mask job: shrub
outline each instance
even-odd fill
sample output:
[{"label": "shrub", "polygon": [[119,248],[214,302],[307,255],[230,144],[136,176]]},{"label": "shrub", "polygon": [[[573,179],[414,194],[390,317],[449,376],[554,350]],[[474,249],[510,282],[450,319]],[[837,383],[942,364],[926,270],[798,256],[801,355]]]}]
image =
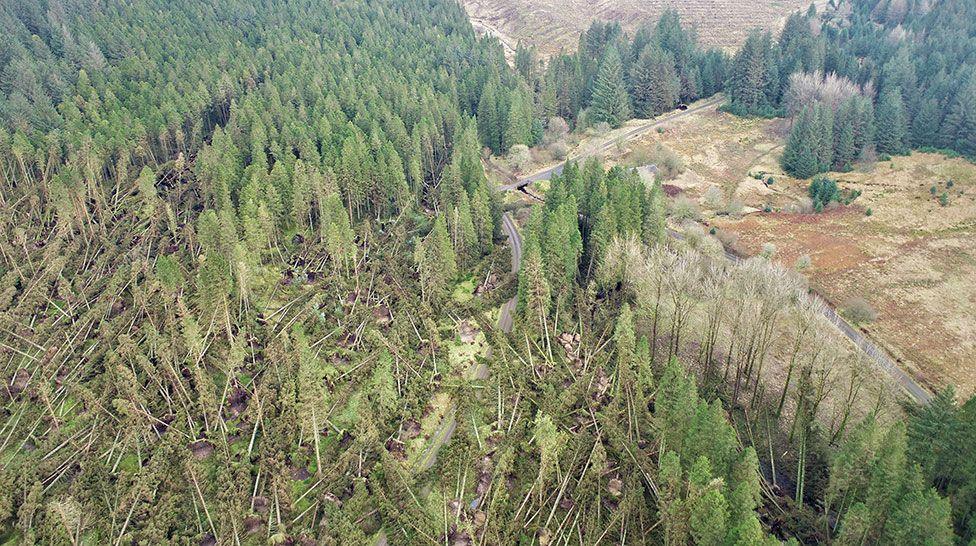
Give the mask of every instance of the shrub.
[{"label": "shrub", "polygon": [[947,206],[949,202],[949,198],[947,193],[943,192],[939,197],[939,204],[943,207]]},{"label": "shrub", "polygon": [[765,182],[766,186],[770,186],[774,184],[775,182],[774,178],[772,176],[768,176]]},{"label": "shrub", "polygon": [[683,226],[684,240],[689,247],[704,254],[712,256],[719,256],[722,252],[722,246],[720,242],[714,238],[709,236],[699,224],[692,222],[685,222]]},{"label": "shrub", "polygon": [[511,166],[518,171],[522,170],[528,165],[531,160],[531,155],[527,146],[523,144],[518,144],[511,148],[508,155],[508,160]]},{"label": "shrub", "polygon": [[671,214],[673,217],[679,220],[696,220],[701,216],[696,202],[684,196],[679,196],[674,201],[672,205]]},{"label": "shrub", "polygon": [[569,132],[569,124],[562,118],[557,116],[549,118],[544,135],[544,143],[554,143],[563,139]]},{"label": "shrub", "polygon": [[569,148],[567,144],[561,141],[557,141],[550,144],[548,147],[549,150],[554,159],[563,160],[567,157],[569,152]]},{"label": "shrub", "polygon": [[655,143],[652,147],[646,148],[642,147],[638,147],[628,156],[627,163],[635,167],[639,167],[652,164],[656,166],[658,170],[658,174],[665,180],[673,179],[682,173],[684,169],[684,165],[681,159],[674,151],[660,143]]},{"label": "shrub", "polygon": [[776,245],[772,243],[768,242],[763,244],[759,255],[764,258],[771,259],[775,256],[777,249]]},{"label": "shrub", "polygon": [[812,265],[812,261],[810,256],[805,254],[798,257],[794,265],[796,270],[802,272],[808,270]]},{"label": "shrub", "polygon": [[835,180],[824,177],[818,177],[811,181],[808,191],[812,203],[813,209],[817,212],[821,212],[829,203],[839,200],[839,191]]},{"label": "shrub", "polygon": [[721,209],[725,204],[723,191],[717,186],[710,186],[705,192],[703,196],[703,201],[704,205],[715,210]]},{"label": "shrub", "polygon": [[865,215],[867,216],[871,216],[873,215],[873,211],[871,208],[867,208],[865,211]]},{"label": "shrub", "polygon": [[737,216],[741,214],[744,207],[743,203],[737,199],[731,199],[728,203],[724,210],[725,213],[731,216]]},{"label": "shrub", "polygon": [[934,196],[937,193],[938,189],[936,185],[934,185],[930,187],[930,194]]},{"label": "shrub", "polygon": [[854,324],[863,324],[873,322],[877,317],[877,311],[867,302],[862,298],[857,297],[847,300],[841,309],[842,314]]},{"label": "shrub", "polygon": [[954,185],[954,181],[951,179],[949,179],[946,183],[946,187],[948,188],[952,188]]},{"label": "shrub", "polygon": [[717,239],[719,240],[724,247],[734,251],[738,250],[738,234],[732,231],[726,230],[718,230],[716,234]]}]

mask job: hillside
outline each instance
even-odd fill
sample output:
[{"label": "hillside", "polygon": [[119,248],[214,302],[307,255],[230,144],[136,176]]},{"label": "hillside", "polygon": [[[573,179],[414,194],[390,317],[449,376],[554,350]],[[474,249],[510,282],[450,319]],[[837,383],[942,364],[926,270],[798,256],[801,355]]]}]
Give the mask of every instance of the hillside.
[{"label": "hillside", "polygon": [[[781,147],[786,193],[810,193],[810,207],[792,218],[855,238],[854,212],[861,201],[878,208],[865,244],[881,245],[887,233],[908,240],[927,214],[941,217],[928,248],[965,248],[973,180],[965,171],[976,144],[976,75],[968,41],[976,38],[964,1],[862,0],[826,28],[813,10],[791,15],[780,38],[754,31],[734,55],[705,46],[675,10],[631,34],[616,24],[592,24],[575,50],[538,64],[520,47],[509,65],[497,41],[480,38],[455,0],[39,0],[0,3],[0,545],[235,545],[745,545],[846,544],[951,546],[976,539],[976,397],[965,403],[966,376],[944,373],[921,387],[810,291],[812,277],[763,249],[753,257],[746,225],[740,251],[709,233],[679,178],[721,154],[734,178],[743,155]],[[912,270],[876,286],[927,296],[930,316],[938,299],[967,290],[968,258],[948,251],[915,259],[958,268],[936,291],[906,286]],[[695,132],[709,123],[779,128],[770,135],[717,130],[701,143]],[[899,171],[894,197],[873,189],[890,170]],[[927,193],[910,184],[921,173],[935,186]],[[886,307],[878,327],[896,331]],[[962,296],[945,313],[966,313]],[[672,136],[688,161],[662,142]],[[910,256],[911,244],[884,247]],[[870,93],[880,70],[882,96]],[[934,144],[946,149],[906,155]]]}]

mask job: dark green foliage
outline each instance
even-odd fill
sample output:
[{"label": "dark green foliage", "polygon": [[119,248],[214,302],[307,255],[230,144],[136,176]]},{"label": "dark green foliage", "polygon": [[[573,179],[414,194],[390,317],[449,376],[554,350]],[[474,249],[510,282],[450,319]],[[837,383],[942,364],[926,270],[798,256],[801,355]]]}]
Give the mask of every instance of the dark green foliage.
[{"label": "dark green foliage", "polygon": [[[811,10],[789,16],[777,41],[757,33],[750,36],[736,54],[729,69],[726,91],[729,101],[724,109],[740,115],[773,115],[779,110],[791,73],[835,74],[856,84],[877,90],[877,146],[879,153],[904,154],[910,147],[948,150],[972,157],[976,151],[976,89],[972,51],[976,38],[976,6],[965,0],[947,0],[929,5],[881,0],[854,0],[820,15]],[[860,134],[856,129],[854,150],[863,150],[866,144],[875,142],[872,130]],[[834,168],[845,169],[849,153],[834,158]],[[834,132],[835,139],[842,137],[845,152],[847,135],[837,129],[843,128],[838,119]]]},{"label": "dark green foliage", "polygon": [[620,57],[616,49],[611,46],[605,54],[595,83],[590,111],[591,120],[596,123],[604,122],[613,127],[617,127],[630,118],[631,113],[630,100],[625,85]]},{"label": "dark green foliage", "polygon": [[[676,11],[668,9],[654,27],[641,26],[629,41],[618,24],[595,21],[581,37],[579,50],[573,55],[561,54],[551,58],[537,91],[536,100],[546,116],[557,115],[572,123],[583,108],[590,108],[591,122],[605,121],[615,126],[631,115],[650,116],[671,110],[679,102],[688,102],[720,92],[725,84],[728,58],[718,50],[701,51],[695,32],[684,27]],[[629,114],[624,106],[628,102],[633,106]]]},{"label": "dark green foliage", "polygon": [[907,141],[908,134],[907,127],[908,121],[904,103],[899,88],[891,88],[881,94],[876,112],[876,120],[877,130],[875,138],[877,150],[882,153],[894,155],[906,154],[908,150]]},{"label": "dark green foliage", "polygon": [[652,43],[645,47],[631,68],[631,94],[633,98],[636,114],[641,117],[651,117],[672,110],[677,103],[681,87],[681,83],[677,74],[673,55],[656,44]]},{"label": "dark green foliage", "polygon": [[736,114],[747,115],[761,115],[766,116],[774,114],[779,104],[779,100],[782,93],[777,49],[769,33],[761,34],[754,30],[736,53],[731,63],[725,88],[726,94],[729,100],[729,110]]},{"label": "dark green foliage", "polygon": [[781,159],[781,164],[785,171],[795,178],[809,178],[821,171],[819,162],[817,146],[818,142],[816,113],[813,108],[808,107],[803,109],[795,119]]},{"label": "dark green foliage", "polygon": [[840,200],[840,193],[836,181],[825,177],[818,177],[812,180],[808,189],[808,194],[811,199],[815,212],[822,212],[824,208],[832,202]]}]

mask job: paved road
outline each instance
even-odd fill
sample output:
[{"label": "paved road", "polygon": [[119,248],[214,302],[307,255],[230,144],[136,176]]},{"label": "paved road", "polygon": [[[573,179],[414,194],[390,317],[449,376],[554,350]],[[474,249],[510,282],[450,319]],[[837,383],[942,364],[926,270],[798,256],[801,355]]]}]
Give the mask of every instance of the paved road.
[{"label": "paved road", "polygon": [[[824,315],[847,338],[886,373],[890,375],[917,403],[927,404],[933,396],[903,370],[881,349],[848,323],[828,304],[824,302]],[[620,140],[630,140],[647,132],[666,122],[690,114],[717,104],[722,99],[716,98],[650,123],[631,129],[592,151],[567,160],[574,161],[608,150]],[[456,426],[456,409],[453,403],[433,436],[433,440],[418,462],[419,470],[425,470],[431,468],[441,447],[450,441]],[[502,230],[507,235],[512,257],[512,272],[518,274],[522,253],[522,239],[510,214],[506,212],[502,218]],[[500,191],[520,190],[533,182],[550,179],[554,175],[560,175],[567,163],[563,162],[523,178],[511,184],[499,186]],[[516,298],[514,297],[502,305],[497,326],[507,333],[511,331]],[[489,370],[482,364],[472,369],[472,379],[485,379]],[[386,546],[388,538],[382,530],[376,540],[376,546]],[[725,256],[729,261],[738,262],[743,258],[725,250]],[[683,233],[668,229],[669,236],[676,239],[683,239]]]},{"label": "paved road", "polygon": [[[507,236],[509,244],[511,248],[512,266],[511,270],[513,274],[519,273],[522,251],[522,239],[510,214],[507,211],[502,218],[502,229]],[[514,296],[501,306],[498,322],[498,327],[503,331],[507,333],[511,331],[513,324],[513,317],[516,304],[516,297]]]},{"label": "paved road", "polygon": [[[884,372],[888,374],[894,381],[906,391],[915,402],[922,404],[928,404],[932,398],[932,394],[918,383],[910,374],[905,371],[882,349],[874,343],[866,336],[843,319],[831,305],[818,295],[813,295],[823,303],[823,313],[830,323],[855,345],[866,356]],[[725,249],[724,254],[727,260],[737,263],[743,261],[741,257]],[[669,236],[675,239],[683,239],[685,235],[674,230],[668,229]]]},{"label": "paved road", "polygon": [[[417,471],[425,471],[431,468],[436,461],[436,456],[441,447],[450,441],[456,426],[456,406],[452,400],[440,424],[433,434],[429,443],[417,463]],[[511,269],[512,273],[518,273],[522,254],[522,240],[514,221],[509,213],[505,212],[502,217],[502,230],[507,235],[509,244],[511,248],[512,264]],[[498,327],[507,333],[511,331],[513,324],[513,317],[517,298],[513,296],[510,300],[506,301],[502,306],[499,314]],[[488,368],[483,362],[472,367],[469,372],[469,378],[473,380],[481,380],[487,378]]]},{"label": "paved road", "polygon": [[696,104],[683,111],[677,111],[662,117],[651,120],[629,129],[592,149],[588,149],[569,158],[565,161],[522,178],[510,184],[499,186],[499,190],[504,191],[520,190],[533,182],[550,179],[554,175],[560,175],[568,161],[580,161],[592,156],[608,151],[621,141],[629,141],[650,131],[666,123],[697,112],[719,104],[723,100],[720,96]]}]

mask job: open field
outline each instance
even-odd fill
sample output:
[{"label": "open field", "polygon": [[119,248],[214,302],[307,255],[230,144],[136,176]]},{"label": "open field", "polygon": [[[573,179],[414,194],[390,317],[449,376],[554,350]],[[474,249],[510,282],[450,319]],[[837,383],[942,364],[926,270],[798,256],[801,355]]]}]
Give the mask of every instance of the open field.
[{"label": "open field", "polygon": [[593,3],[580,0],[461,0],[477,30],[497,36],[509,52],[521,41],[537,47],[541,55],[549,56],[563,49],[568,51],[575,50],[579,35],[593,20],[618,21],[630,32],[645,22],[655,23],[666,8],[674,7],[686,23],[699,29],[700,41],[707,46],[733,48],[743,41],[752,28],[777,29],[789,13],[810,4],[801,0],[763,0],[759,2],[744,2],[740,0],[702,0],[675,2],[664,0],[603,0]]},{"label": "open field", "polygon": [[[813,288],[841,310],[854,298],[864,298],[877,312],[877,320],[861,326],[923,383],[934,388],[953,382],[964,395],[976,391],[976,253],[976,166],[962,160],[921,153],[863,166],[851,173],[831,173],[843,190],[863,192],[851,205],[833,207],[820,214],[802,213],[807,183],[784,176],[777,163],[786,129],[784,120],[742,120],[710,109],[668,124],[662,133],[650,133],[621,150],[612,160],[640,165],[649,151],[663,144],[683,159],[685,171],[669,183],[668,192],[692,208],[697,207],[703,221],[716,228],[720,239],[738,252],[750,255],[775,249],[774,259],[790,267],[809,258],[810,266],[804,270]],[[775,181],[769,186],[749,175],[761,173]],[[940,206],[939,195],[947,194],[948,204]]]}]

